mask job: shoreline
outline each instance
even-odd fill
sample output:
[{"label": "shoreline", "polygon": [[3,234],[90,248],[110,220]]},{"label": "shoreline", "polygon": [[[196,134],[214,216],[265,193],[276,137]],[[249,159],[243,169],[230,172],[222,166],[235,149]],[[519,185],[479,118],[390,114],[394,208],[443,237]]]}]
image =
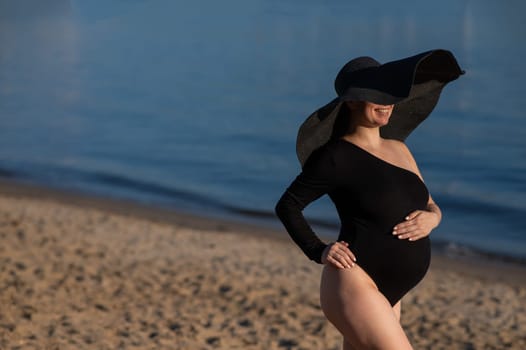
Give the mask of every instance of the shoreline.
[{"label": "shoreline", "polygon": [[[17,198],[26,198],[51,201],[67,205],[71,205],[82,208],[91,208],[114,214],[146,220],[157,223],[168,224],[174,224],[191,229],[224,232],[232,232],[243,235],[248,232],[251,236],[273,239],[284,242],[292,242],[284,229],[274,228],[249,222],[243,222],[239,220],[216,217],[206,217],[174,208],[142,203],[136,201],[106,197],[73,191],[51,188],[35,184],[0,178],[0,196],[11,196]],[[447,270],[452,269],[463,274],[486,280],[491,280],[521,286],[526,286],[526,261],[511,257],[482,252],[477,252],[473,254],[453,253],[447,249],[447,245],[440,243],[432,243],[432,259],[430,268]],[[503,269],[507,273],[502,273]]]},{"label": "shoreline", "polygon": [[[309,261],[282,230],[276,230],[225,220],[204,218],[170,209],[0,181],[0,306],[0,348],[101,349],[129,348],[140,349],[204,349],[291,350],[341,349],[341,336],[325,318],[319,304],[319,284],[322,266]],[[429,271],[423,281],[404,297],[401,322],[404,330],[416,349],[494,349],[526,347],[526,270],[525,266],[493,261],[475,261],[466,257],[453,258],[434,253]]]},{"label": "shoreline", "polygon": [[[69,189],[58,186],[47,185],[31,178],[20,177],[21,174],[13,173],[0,169],[0,193],[31,196],[45,196],[56,200],[73,202],[79,205],[98,206],[117,213],[129,211],[139,216],[152,218],[166,222],[170,222],[169,217],[174,216],[179,220],[189,221],[189,225],[200,227],[200,222],[205,222],[204,228],[216,224],[220,226],[236,227],[238,225],[245,226],[251,230],[260,231],[281,236],[284,231],[273,210],[259,211],[229,205],[216,200],[206,201],[202,207],[191,209],[173,204],[165,204],[155,201],[147,201],[136,198],[127,198],[111,195],[95,193],[78,189]],[[451,241],[443,240],[438,236],[430,236],[434,254],[467,260],[488,260],[526,266],[526,252],[521,255],[487,250],[473,245]],[[308,221],[321,238],[329,241],[334,239],[339,226],[335,223],[316,218],[307,217]],[[175,196],[181,192],[185,196],[191,196],[183,191],[176,191]],[[119,210],[120,206],[127,210]]]},{"label": "shoreline", "polygon": [[0,195],[18,197],[49,200],[68,205],[93,208],[116,214],[141,218],[155,222],[171,224],[175,223],[189,228],[224,231],[228,230],[253,232],[257,234],[270,235],[278,239],[282,236],[279,230],[247,222],[242,222],[224,218],[202,216],[182,209],[138,202],[131,200],[95,195],[78,191],[73,191],[48,187],[38,184],[2,178],[0,176]]}]

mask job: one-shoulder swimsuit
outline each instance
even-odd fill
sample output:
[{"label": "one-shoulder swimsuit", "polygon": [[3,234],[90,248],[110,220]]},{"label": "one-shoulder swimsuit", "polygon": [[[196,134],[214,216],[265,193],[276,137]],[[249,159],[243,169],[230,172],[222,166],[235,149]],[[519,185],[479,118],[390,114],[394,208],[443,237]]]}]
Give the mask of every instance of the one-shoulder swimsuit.
[{"label": "one-shoulder swimsuit", "polygon": [[309,258],[321,264],[321,254],[327,245],[315,234],[303,215],[302,211],[309,204],[323,195],[327,193],[335,205],[341,222],[338,240],[348,242],[350,248],[357,258],[357,263],[373,280],[381,292],[393,306],[423,278],[428,269],[430,261],[430,241],[428,237],[412,241],[400,239],[392,234],[394,226],[404,221],[405,217],[415,210],[425,210],[429,196],[428,190],[418,175],[406,169],[396,166],[377,157],[358,146],[343,139],[337,139],[330,142],[313,152],[305,164],[302,171],[287,189],[276,206],[276,212],[292,238]]}]

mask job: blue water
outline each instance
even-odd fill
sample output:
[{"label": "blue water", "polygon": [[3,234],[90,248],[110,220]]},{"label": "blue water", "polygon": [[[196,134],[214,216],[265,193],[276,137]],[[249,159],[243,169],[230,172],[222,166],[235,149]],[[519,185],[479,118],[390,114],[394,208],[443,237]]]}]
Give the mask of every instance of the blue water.
[{"label": "blue water", "polygon": [[[383,62],[415,54],[433,48],[452,49],[467,74],[445,88],[436,111],[408,139],[432,195],[444,211],[444,220],[431,237],[454,246],[466,246],[509,256],[526,258],[526,145],[525,92],[526,22],[521,18],[526,9],[524,1],[444,1],[433,3],[414,1],[286,1],[253,0],[215,1],[132,0],[48,1],[44,7],[39,0],[0,0],[0,175],[51,186],[164,205],[208,215],[223,216],[278,226],[272,213],[275,202],[300,169],[294,151],[296,130],[308,114],[334,97],[332,82],[341,65],[353,56],[370,55]],[[310,219],[321,224],[320,233],[335,238],[337,219],[333,205],[325,198],[305,210]]]}]

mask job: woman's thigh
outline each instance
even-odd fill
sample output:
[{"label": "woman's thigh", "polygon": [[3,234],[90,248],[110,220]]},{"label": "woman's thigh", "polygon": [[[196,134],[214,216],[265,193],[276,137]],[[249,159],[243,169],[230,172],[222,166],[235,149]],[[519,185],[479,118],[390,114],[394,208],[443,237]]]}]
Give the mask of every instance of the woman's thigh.
[{"label": "woman's thigh", "polygon": [[330,266],[325,266],[323,271],[320,292],[320,300],[323,311],[329,320],[343,335],[346,341],[356,349],[412,349],[410,344],[394,313],[393,309],[385,297],[379,292],[371,278],[357,265],[349,269],[340,269]]}]

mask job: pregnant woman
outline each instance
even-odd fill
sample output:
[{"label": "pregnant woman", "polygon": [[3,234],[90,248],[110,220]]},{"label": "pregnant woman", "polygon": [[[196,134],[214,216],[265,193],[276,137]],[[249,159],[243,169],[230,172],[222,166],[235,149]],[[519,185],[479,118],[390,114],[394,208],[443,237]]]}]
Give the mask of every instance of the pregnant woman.
[{"label": "pregnant woman", "polygon": [[[463,74],[451,52],[444,50],[433,50],[382,65],[370,57],[359,57],[348,62],[339,72],[334,83],[338,97],[311,115],[300,128],[297,141],[297,153],[302,166],[302,171],[283,194],[276,207],[276,213],[295,242],[311,260],[325,265],[321,277],[320,298],[323,313],[344,337],[343,349],[412,349],[400,323],[401,298],[424,277],[430,263],[430,247],[429,234],[441,221],[441,212],[429,193],[413,157],[403,141],[412,130],[429,115],[438,101],[442,88],[448,83]],[[338,241],[325,244],[313,231],[302,214],[304,207],[327,193],[335,205],[341,222]]]}]

